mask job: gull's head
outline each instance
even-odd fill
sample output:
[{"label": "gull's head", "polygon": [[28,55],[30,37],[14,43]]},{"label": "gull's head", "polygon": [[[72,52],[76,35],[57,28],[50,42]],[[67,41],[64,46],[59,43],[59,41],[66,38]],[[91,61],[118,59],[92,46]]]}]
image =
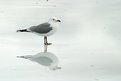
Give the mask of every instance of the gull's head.
[{"label": "gull's head", "polygon": [[49,19],[49,22],[57,23],[58,22],[62,22],[60,20],[55,17],[53,17]]}]

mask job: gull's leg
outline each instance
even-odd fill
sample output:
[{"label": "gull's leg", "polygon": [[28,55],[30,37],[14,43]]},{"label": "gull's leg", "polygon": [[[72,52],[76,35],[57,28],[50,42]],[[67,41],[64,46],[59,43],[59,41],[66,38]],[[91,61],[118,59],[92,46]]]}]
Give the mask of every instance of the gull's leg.
[{"label": "gull's leg", "polygon": [[44,36],[44,45],[51,45],[53,43],[48,43],[47,38],[47,36]]},{"label": "gull's leg", "polygon": [[53,43],[48,43],[47,39],[47,35],[46,37],[46,41],[47,45],[51,45]]},{"label": "gull's leg", "polygon": [[44,36],[44,45],[48,44],[47,43],[47,38],[48,37]]}]

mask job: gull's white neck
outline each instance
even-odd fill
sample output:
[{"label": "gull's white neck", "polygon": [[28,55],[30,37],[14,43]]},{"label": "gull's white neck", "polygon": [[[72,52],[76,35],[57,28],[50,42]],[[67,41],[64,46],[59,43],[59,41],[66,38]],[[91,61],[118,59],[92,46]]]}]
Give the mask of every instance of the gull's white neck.
[{"label": "gull's white neck", "polygon": [[53,28],[58,28],[59,27],[59,23],[57,22],[47,22],[52,25],[50,26]]}]

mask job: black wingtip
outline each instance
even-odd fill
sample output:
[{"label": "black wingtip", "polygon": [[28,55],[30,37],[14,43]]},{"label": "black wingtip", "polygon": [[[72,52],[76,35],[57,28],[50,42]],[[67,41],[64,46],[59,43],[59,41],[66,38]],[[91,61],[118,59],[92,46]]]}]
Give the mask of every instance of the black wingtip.
[{"label": "black wingtip", "polygon": [[31,32],[26,29],[21,29],[23,30],[18,30],[15,32]]}]

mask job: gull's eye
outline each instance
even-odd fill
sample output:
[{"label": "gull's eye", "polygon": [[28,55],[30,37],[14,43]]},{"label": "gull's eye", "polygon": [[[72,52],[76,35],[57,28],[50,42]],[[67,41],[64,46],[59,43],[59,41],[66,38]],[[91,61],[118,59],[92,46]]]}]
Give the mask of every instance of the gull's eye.
[{"label": "gull's eye", "polygon": [[51,19],[54,21],[56,19]]}]

